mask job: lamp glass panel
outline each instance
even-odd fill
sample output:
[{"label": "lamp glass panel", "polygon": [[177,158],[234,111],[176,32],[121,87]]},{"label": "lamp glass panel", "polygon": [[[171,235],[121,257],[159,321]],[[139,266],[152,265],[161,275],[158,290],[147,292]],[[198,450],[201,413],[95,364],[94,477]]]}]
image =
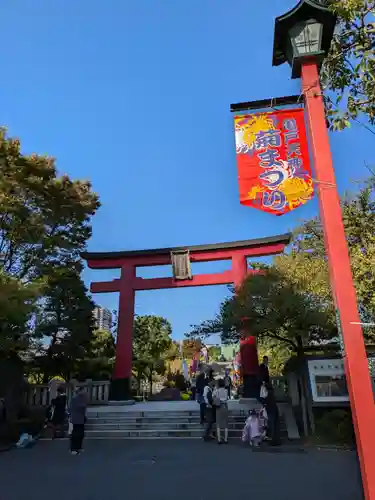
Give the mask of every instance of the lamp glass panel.
[{"label": "lamp glass panel", "polygon": [[315,22],[307,22],[294,27],[290,30],[289,35],[291,39],[294,51],[296,56],[302,56],[306,55],[320,51],[321,45],[322,24]]}]

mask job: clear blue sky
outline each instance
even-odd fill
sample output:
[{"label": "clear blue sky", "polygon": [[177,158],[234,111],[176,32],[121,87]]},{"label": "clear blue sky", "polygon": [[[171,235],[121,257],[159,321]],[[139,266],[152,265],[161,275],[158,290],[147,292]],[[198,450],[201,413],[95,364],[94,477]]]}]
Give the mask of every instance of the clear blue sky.
[{"label": "clear blue sky", "polygon": [[[9,126],[9,133],[21,139],[24,152],[46,153],[57,158],[58,169],[74,178],[89,178],[100,197],[103,206],[93,220],[93,235],[88,248],[94,251],[150,248],[231,241],[284,233],[306,218],[316,214],[316,200],[290,214],[277,218],[239,205],[232,118],[229,109],[230,103],[299,93],[300,81],[290,80],[290,67],[271,68],[273,18],[294,6],[295,0],[275,0],[264,2],[245,0],[137,0],[12,0],[3,4],[1,10],[3,43],[0,86],[0,123]],[[206,287],[190,289],[141,292],[137,294],[136,309],[137,314],[160,314],[172,321],[175,338],[181,337],[191,324],[212,316],[227,293],[226,287]],[[350,130],[330,136],[340,191],[350,188],[350,181],[364,178],[368,174],[363,162],[372,162],[374,137],[361,127],[355,126]],[[99,304],[117,309],[118,296],[111,294],[94,297]],[[117,276],[116,272],[87,272],[84,279],[106,280]],[[199,265],[194,271],[209,272],[223,269],[223,264]],[[165,269],[149,269],[141,274],[145,278],[165,274]]]}]

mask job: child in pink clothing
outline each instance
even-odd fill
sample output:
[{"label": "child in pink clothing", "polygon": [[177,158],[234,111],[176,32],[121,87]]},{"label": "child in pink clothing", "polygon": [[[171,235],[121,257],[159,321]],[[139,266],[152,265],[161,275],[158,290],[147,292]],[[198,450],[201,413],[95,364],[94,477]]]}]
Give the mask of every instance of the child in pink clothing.
[{"label": "child in pink clothing", "polygon": [[252,446],[259,447],[260,443],[262,440],[262,436],[260,422],[256,410],[252,409],[249,413],[249,415],[245,423],[242,435],[242,441],[248,443]]}]

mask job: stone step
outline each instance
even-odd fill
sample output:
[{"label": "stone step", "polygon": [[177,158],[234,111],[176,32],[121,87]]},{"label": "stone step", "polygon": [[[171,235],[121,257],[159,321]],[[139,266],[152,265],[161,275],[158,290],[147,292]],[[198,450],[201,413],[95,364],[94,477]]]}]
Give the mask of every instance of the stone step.
[{"label": "stone step", "polygon": [[[123,430],[152,430],[177,429],[182,429],[197,430],[205,428],[199,423],[191,424],[185,424],[177,423],[173,424],[169,423],[147,424],[116,424],[112,423],[106,424],[99,424],[101,425],[87,423],[86,428],[88,430],[114,430],[118,429]],[[228,426],[229,429],[242,429],[244,425],[243,423],[229,423]]]},{"label": "stone step", "polygon": [[125,412],[121,411],[115,412],[109,410],[99,412],[94,410],[96,409],[94,408],[87,410],[88,415],[93,416],[107,416],[111,417],[126,416],[130,416],[138,418],[153,416],[173,416],[178,417],[186,415],[190,416],[199,415],[199,406],[196,411],[166,411],[162,410],[148,411],[142,411],[144,412],[130,410]]},{"label": "stone step", "polygon": [[[117,412],[113,412],[109,411],[101,412],[96,411],[93,409],[88,409],[87,416],[91,418],[159,418],[170,418],[193,417],[199,417],[199,406],[196,411],[147,411],[141,412],[137,411]],[[247,416],[248,412],[243,410],[229,410],[229,415],[242,416]]]},{"label": "stone step", "polygon": [[[103,424],[109,423],[130,424],[145,424],[170,423],[180,423],[189,424],[200,423],[200,417],[192,418],[136,418],[138,419],[130,418],[92,418],[88,417],[88,423]],[[229,416],[228,420],[231,422],[239,422],[244,423],[246,418],[242,417],[237,417]]]},{"label": "stone step", "polygon": [[[179,438],[202,438],[203,432],[203,428],[194,430],[188,429],[180,429],[150,430],[139,430],[135,431],[123,430],[88,430],[85,434],[87,438],[102,438],[115,439],[138,438],[140,439],[145,438],[172,438],[170,437]],[[229,430],[229,437],[240,439],[242,434],[242,430]]]}]

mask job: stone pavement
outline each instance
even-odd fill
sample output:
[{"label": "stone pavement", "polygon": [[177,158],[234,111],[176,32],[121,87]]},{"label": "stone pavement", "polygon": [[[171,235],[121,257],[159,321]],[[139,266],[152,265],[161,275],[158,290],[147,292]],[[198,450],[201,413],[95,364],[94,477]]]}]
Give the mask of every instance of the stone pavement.
[{"label": "stone pavement", "polygon": [[200,440],[126,440],[91,440],[85,442],[85,452],[77,457],[68,455],[68,441],[40,442],[31,450],[16,450],[0,454],[0,500],[122,500],[131,497],[137,500],[223,500],[249,498],[268,500],[362,500],[356,457],[353,452],[333,451],[304,451],[295,446],[278,448],[276,452],[263,451],[255,452],[237,442],[219,446],[215,443],[204,443]]}]

